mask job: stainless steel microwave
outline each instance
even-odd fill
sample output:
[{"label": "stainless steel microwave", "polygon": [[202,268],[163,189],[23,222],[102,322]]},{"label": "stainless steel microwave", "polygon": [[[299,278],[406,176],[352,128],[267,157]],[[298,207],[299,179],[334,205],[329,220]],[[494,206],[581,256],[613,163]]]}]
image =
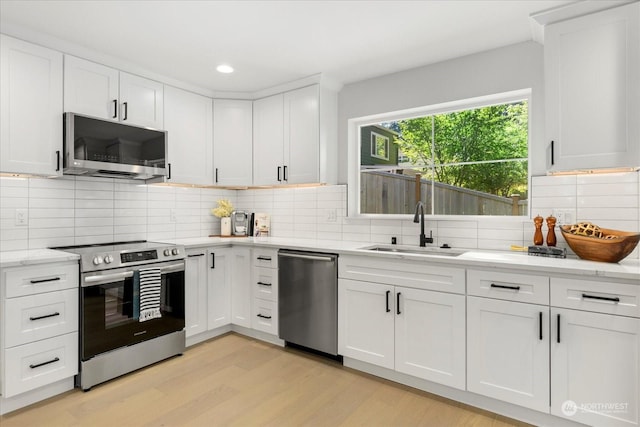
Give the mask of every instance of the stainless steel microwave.
[{"label": "stainless steel microwave", "polygon": [[170,174],[170,166],[167,162],[167,131],[151,129],[67,112],[64,116],[64,139],[63,174],[147,180],[161,179]]}]

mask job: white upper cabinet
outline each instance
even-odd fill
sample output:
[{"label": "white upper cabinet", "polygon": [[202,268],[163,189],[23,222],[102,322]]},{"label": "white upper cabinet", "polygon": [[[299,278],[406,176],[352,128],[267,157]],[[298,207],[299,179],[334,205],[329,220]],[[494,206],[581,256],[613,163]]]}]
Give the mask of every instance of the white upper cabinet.
[{"label": "white upper cabinet", "polygon": [[553,171],[596,168],[633,167],[640,165],[640,69],[640,2],[631,4],[545,26],[545,84],[547,141],[549,145],[548,169]]},{"label": "white upper cabinet", "polygon": [[213,138],[214,180],[216,184],[230,186],[250,186],[252,182],[252,159],[253,117],[253,102],[246,100],[229,100],[215,99],[213,103]]},{"label": "white upper cabinet", "polygon": [[168,155],[171,174],[169,182],[189,184],[209,185],[213,184],[213,124],[212,99],[179,89],[168,86],[165,89],[164,121],[168,135]]},{"label": "white upper cabinet", "polygon": [[313,183],[320,181],[320,97],[318,84],[254,101],[254,127],[253,131],[254,145],[254,185],[261,185]]},{"label": "white upper cabinet", "polygon": [[62,174],[61,156],[63,135],[62,109],[63,83],[63,55],[58,52],[15,39],[0,34],[0,172],[19,173],[53,176]]},{"label": "white upper cabinet", "polygon": [[65,59],[64,74],[64,111],[78,113],[100,118],[163,130],[163,97],[164,87],[162,83],[126,73],[95,63],[66,55]]}]

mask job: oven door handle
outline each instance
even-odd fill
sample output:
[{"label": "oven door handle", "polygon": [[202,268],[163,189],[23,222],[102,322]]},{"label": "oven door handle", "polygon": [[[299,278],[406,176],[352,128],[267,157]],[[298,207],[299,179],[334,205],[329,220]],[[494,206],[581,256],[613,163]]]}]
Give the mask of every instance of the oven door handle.
[{"label": "oven door handle", "polygon": [[134,276],[134,270],[117,273],[91,276],[85,277],[83,281],[83,287],[113,282],[132,277]]},{"label": "oven door handle", "polygon": [[174,272],[184,271],[185,267],[184,262],[180,262],[182,263],[170,264],[172,265],[163,266],[160,268],[161,274],[169,273]]}]

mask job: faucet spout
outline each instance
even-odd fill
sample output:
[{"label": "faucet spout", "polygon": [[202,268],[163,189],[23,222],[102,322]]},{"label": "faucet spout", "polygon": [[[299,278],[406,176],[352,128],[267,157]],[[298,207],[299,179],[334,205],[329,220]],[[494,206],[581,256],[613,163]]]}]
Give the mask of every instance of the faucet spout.
[{"label": "faucet spout", "polygon": [[422,201],[417,201],[413,222],[416,223],[420,222],[420,247],[425,247],[427,243],[433,243],[432,233],[431,231],[430,236],[428,239],[425,234],[424,217],[424,205]]}]

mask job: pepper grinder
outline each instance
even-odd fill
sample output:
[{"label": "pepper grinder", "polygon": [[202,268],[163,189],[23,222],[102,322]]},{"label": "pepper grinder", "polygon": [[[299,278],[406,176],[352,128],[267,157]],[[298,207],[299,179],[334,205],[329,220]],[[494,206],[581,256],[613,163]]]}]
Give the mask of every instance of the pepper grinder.
[{"label": "pepper grinder", "polygon": [[543,218],[539,215],[534,218],[535,231],[533,241],[534,245],[539,246],[539,245],[543,245],[544,241],[542,230]]},{"label": "pepper grinder", "polygon": [[556,218],[552,216],[550,216],[546,218],[546,222],[548,229],[547,237],[546,242],[547,242],[547,246],[551,247],[555,247],[557,242],[555,233],[554,229],[556,224]]}]

